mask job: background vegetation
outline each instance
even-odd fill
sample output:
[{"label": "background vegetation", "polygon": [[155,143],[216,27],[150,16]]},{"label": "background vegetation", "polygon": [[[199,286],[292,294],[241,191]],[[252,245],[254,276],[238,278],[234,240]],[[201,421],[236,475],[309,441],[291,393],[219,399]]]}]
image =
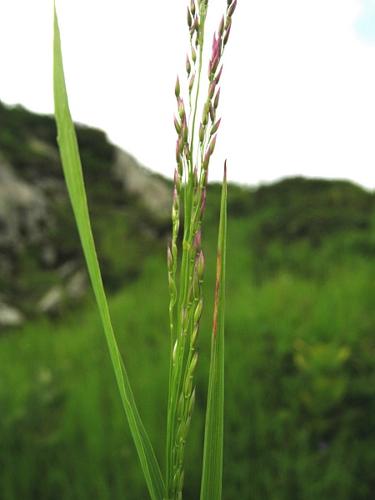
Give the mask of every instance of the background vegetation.
[{"label": "background vegetation", "polygon": [[[312,180],[294,178],[254,190],[230,185],[228,193],[228,228],[226,360],[226,396],[224,498],[284,500],[369,500],[375,488],[375,313],[375,195],[347,182]],[[40,267],[35,250],[28,246],[20,258],[22,265],[12,281],[1,280],[1,295],[18,296],[30,318],[22,328],[0,333],[0,499],[5,500],[107,500],[148,498],[139,466],[123,414],[101,328],[90,294],[76,307],[68,304],[57,316],[32,315],[31,297],[39,283],[56,280],[57,270]],[[168,225],[150,214],[136,197],[124,196],[108,174],[115,151],[100,132],[82,128],[78,138],[83,147],[92,215],[107,286],[112,294],[110,305],[120,343],[144,420],[160,457],[163,453],[168,371],[168,298],[165,255]],[[196,409],[188,453],[186,498],[198,498],[201,455],[213,296],[216,235],[220,192],[218,185],[210,185],[203,237],[208,266],[205,285],[205,312],[201,330]],[[36,151],[30,138],[38,135],[43,144],[55,148],[53,121],[17,109],[11,111],[0,105],[0,151],[18,174],[30,182],[46,174],[60,176],[59,164],[44,156],[46,148]],[[49,236],[65,256],[80,253],[72,216],[64,200],[54,211],[58,220]]]}]

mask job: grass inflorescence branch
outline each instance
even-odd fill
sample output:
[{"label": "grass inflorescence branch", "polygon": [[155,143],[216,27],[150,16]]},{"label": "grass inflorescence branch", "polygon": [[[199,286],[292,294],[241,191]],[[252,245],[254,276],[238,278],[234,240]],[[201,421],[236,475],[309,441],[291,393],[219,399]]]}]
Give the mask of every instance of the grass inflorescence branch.
[{"label": "grass inflorescence branch", "polygon": [[[213,38],[211,55],[208,66],[208,92],[200,114],[198,109],[202,83],[202,75],[205,34],[205,26],[208,4],[207,0],[198,2],[191,0],[187,8],[187,20],[190,42],[190,51],[186,57],[186,100],[183,95],[181,80],[177,78],[175,89],[177,111],[174,122],[177,135],[176,146],[176,166],[174,178],[172,221],[172,237],[168,252],[168,272],[170,296],[171,356],[169,379],[169,392],[167,417],[166,484],[168,499],[181,499],[184,480],[184,452],[195,400],[195,373],[198,360],[197,342],[200,320],[203,308],[203,298],[202,287],[205,261],[201,243],[201,227],[206,201],[206,193],[210,160],[214,152],[221,119],[217,117],[220,98],[220,81],[223,69],[222,60],[231,30],[233,14],[237,5],[237,0],[228,0],[226,11]],[[180,222],[183,216],[182,248],[178,249]]]}]

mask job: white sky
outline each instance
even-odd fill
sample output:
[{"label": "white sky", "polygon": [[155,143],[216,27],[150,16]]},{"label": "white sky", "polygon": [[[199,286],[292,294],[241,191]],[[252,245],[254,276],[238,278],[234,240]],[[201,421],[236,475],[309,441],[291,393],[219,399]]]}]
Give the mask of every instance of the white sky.
[{"label": "white sky", "polygon": [[[296,174],[351,179],[370,188],[375,188],[375,0],[239,0],[231,37],[225,59],[221,105],[223,119],[210,179],[220,179],[223,159],[228,156],[230,180],[253,184]],[[175,78],[178,70],[184,77],[185,52],[187,47],[186,0],[61,0],[58,4],[68,90],[74,120],[103,128],[112,141],[136,156],[143,164],[166,175],[173,174],[175,137],[173,125]],[[0,0],[0,99],[9,104],[20,103],[34,111],[51,113],[53,109],[51,68],[52,64],[52,0]],[[210,31],[218,25],[226,0],[210,0]]]}]

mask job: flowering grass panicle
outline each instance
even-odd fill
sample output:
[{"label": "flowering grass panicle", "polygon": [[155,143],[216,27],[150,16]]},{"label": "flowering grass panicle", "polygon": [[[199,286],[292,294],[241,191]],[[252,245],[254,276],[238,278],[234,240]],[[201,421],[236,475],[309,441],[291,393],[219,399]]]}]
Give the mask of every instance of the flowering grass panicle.
[{"label": "flowering grass panicle", "polygon": [[[222,58],[231,30],[233,14],[237,5],[237,0],[227,0],[227,9],[213,38],[211,55],[208,67],[208,91],[199,120],[198,118],[198,106],[202,82],[203,52],[208,1],[202,1],[198,4],[192,0],[187,9],[187,22],[190,39],[190,52],[186,57],[186,100],[182,94],[181,80],[177,78],[175,89],[177,108],[174,124],[177,133],[172,220],[172,239],[169,251],[168,268],[170,299],[171,348],[170,383],[168,403],[167,439],[166,459],[167,467],[166,487],[170,498],[181,498],[184,474],[183,469],[185,444],[189,429],[195,398],[194,376],[198,360],[197,343],[200,319],[203,307],[202,287],[204,267],[204,257],[201,245],[201,228],[205,205],[209,166],[215,148],[217,136],[221,121],[217,116],[220,98],[220,79],[223,71]],[[177,263],[178,255],[177,247],[180,211],[180,204],[183,209],[183,233],[180,263]],[[177,287],[177,268],[180,273]]]}]

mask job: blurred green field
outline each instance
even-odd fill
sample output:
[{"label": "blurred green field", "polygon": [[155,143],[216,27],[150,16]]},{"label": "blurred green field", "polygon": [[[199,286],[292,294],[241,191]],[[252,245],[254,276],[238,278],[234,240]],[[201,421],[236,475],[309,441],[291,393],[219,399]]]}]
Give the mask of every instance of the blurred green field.
[{"label": "blurred green field", "polygon": [[[229,191],[229,216],[227,296],[224,499],[309,500],[369,500],[375,489],[375,312],[375,196],[349,184],[294,179],[252,192],[232,186]],[[56,320],[39,319],[0,337],[0,500],[121,500],[147,499],[147,493],[119,400],[104,339],[93,303],[88,300],[81,308],[69,309]],[[165,243],[162,239],[144,259],[139,277],[112,295],[110,303],[116,331],[147,429],[162,461],[165,426],[169,335]],[[196,411],[187,452],[186,499],[198,498],[214,277],[214,255],[219,189],[212,185],[204,232],[204,243],[208,266],[205,284],[205,312],[201,329]],[[113,237],[108,224],[108,242]]]}]

